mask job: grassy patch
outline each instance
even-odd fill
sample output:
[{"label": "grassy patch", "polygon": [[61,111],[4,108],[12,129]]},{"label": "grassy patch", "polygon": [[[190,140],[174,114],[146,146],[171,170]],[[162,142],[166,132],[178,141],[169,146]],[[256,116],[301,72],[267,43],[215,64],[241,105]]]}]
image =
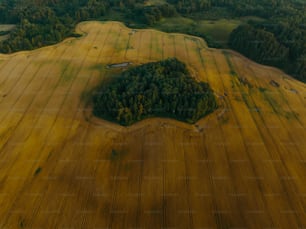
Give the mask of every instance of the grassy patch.
[{"label": "grassy patch", "polygon": [[160,53],[158,54],[163,54],[163,49],[161,45],[159,45],[158,37],[156,36],[152,36],[152,40],[151,45],[152,47],[153,43],[157,45],[154,45],[154,48],[155,52]]},{"label": "grassy patch", "polygon": [[283,110],[282,110],[280,105],[271,95],[266,89],[265,91],[261,92],[263,96],[263,99],[269,103],[275,114],[281,115],[283,114]]},{"label": "grassy patch", "polygon": [[244,92],[241,92],[242,98],[244,102],[248,108],[250,110],[254,110],[255,108],[249,97],[249,94]]},{"label": "grassy patch", "polygon": [[226,61],[228,65],[230,70],[229,74],[234,77],[238,77],[238,75],[235,70],[233,65],[230,59],[230,55],[232,55],[227,51],[226,50],[222,51],[222,52],[226,59]]},{"label": "grassy patch", "polygon": [[9,31],[13,30],[16,26],[17,25],[11,24],[0,24],[0,31]]},{"label": "grassy patch", "polygon": [[153,27],[166,32],[176,32],[185,33],[202,37],[208,42],[210,46],[224,47],[228,47],[228,39],[231,32],[243,22],[236,20],[221,19],[219,20],[194,20],[189,18],[181,17],[176,17],[172,18],[164,18]]},{"label": "grassy patch", "polygon": [[275,114],[282,116],[289,120],[292,119],[298,119],[298,113],[291,111],[285,111],[282,107],[280,103],[269,93],[267,93],[266,91],[262,93],[264,97],[265,100],[269,103],[273,110]]},{"label": "grassy patch", "polygon": [[146,7],[147,6],[162,5],[167,3],[167,1],[165,0],[147,0],[145,3]]},{"label": "grassy patch", "polygon": [[297,119],[299,115],[297,114],[299,113],[294,112],[290,112],[286,111],[284,114],[285,118],[289,120],[292,119]]},{"label": "grassy patch", "polygon": [[17,26],[13,24],[0,24],[0,41],[2,41],[8,39],[9,37],[10,32]]},{"label": "grassy patch", "polygon": [[64,84],[69,82],[75,78],[78,72],[78,68],[77,70],[76,66],[71,66],[71,62],[64,62],[62,63],[61,64],[62,73],[61,76],[61,83],[63,83]]},{"label": "grassy patch", "polygon": [[259,87],[258,90],[262,93],[266,92],[268,89],[267,88]]},{"label": "grassy patch", "polygon": [[231,54],[229,52],[225,51],[223,51],[223,53],[226,59],[226,61],[228,65],[230,70],[229,73],[233,78],[232,83],[232,88],[233,88],[237,85],[242,85],[250,89],[254,88],[253,87],[253,86],[249,81],[247,78],[239,76],[237,72],[236,73],[235,68],[230,58]]},{"label": "grassy patch", "polygon": [[167,32],[181,32],[190,30],[191,27],[194,27],[198,24],[193,20],[188,18],[180,17],[175,17],[171,18],[164,18],[157,23],[154,27],[154,28]]},{"label": "grassy patch", "polygon": [[202,20],[197,23],[197,25],[198,31],[211,37],[215,42],[219,44],[223,47],[227,47],[229,37],[231,32],[236,28],[242,23],[241,21],[237,20],[219,19],[221,20]]},{"label": "grassy patch", "polygon": [[88,68],[91,70],[93,70],[101,72],[105,70],[106,69],[106,65],[104,64],[95,64],[91,66]]},{"label": "grassy patch", "polygon": [[261,22],[265,21],[265,19],[260,17],[254,16],[243,16],[245,17],[241,17],[236,20],[241,20],[239,21],[244,22],[246,23],[251,21],[256,22]]},{"label": "grassy patch", "polygon": [[118,21],[122,22],[128,26],[128,27],[139,28],[144,28],[147,26],[127,19],[125,14],[124,13],[119,11],[120,10],[114,10],[110,9],[109,13],[97,19],[98,20],[102,21],[102,23],[110,21]]}]

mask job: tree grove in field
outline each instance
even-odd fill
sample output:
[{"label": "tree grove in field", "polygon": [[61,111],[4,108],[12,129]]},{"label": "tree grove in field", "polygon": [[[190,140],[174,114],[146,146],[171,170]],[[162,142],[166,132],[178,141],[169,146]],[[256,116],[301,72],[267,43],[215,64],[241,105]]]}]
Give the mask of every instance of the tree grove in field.
[{"label": "tree grove in field", "polygon": [[202,117],[212,112],[217,108],[217,104],[213,92],[207,83],[195,81],[190,75],[185,64],[173,58],[146,64],[128,70],[124,72],[119,76],[107,83],[100,86],[93,95],[93,112],[96,116],[118,122],[123,125],[129,125],[144,118],[156,116],[166,117],[170,117],[191,123],[195,122]]}]

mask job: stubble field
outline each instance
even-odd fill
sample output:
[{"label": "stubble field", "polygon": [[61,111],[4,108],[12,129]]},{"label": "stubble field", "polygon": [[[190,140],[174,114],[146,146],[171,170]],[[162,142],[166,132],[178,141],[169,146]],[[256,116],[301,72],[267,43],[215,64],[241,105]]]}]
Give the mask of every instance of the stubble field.
[{"label": "stubble field", "polygon": [[[195,228],[306,228],[306,86],[276,69],[259,65],[230,50],[209,49],[203,40],[182,34],[167,34],[152,30],[132,30],[116,22],[87,22],[79,24],[77,29],[86,35],[78,39],[69,39],[60,44],[33,51],[0,56],[0,228],[169,228]],[[106,69],[107,64],[126,62],[131,62],[135,65],[174,56],[188,65],[196,78],[209,83],[218,98],[220,109],[191,126],[174,120],[157,118],[144,120],[129,127],[123,127],[92,117],[85,102],[90,90],[102,81],[110,78],[114,70]]]}]

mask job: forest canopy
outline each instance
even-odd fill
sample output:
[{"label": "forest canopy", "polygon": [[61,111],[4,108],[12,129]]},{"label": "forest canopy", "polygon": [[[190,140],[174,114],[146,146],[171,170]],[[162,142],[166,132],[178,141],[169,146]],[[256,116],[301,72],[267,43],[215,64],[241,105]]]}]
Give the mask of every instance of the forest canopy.
[{"label": "forest canopy", "polygon": [[[223,48],[231,48],[238,51],[257,62],[278,67],[300,80],[306,82],[306,0],[169,0],[157,1],[160,4],[147,4],[155,1],[137,0],[60,0],[0,0],[0,24],[16,24],[12,32],[0,31],[3,35],[8,33],[9,38],[0,42],[0,53],[11,53],[23,50],[29,50],[57,43],[68,37],[76,36],[74,29],[77,23],[86,20],[116,20],[123,21],[128,26],[142,28],[148,27],[161,28],[156,25],[163,20],[171,17],[188,19],[195,21],[195,26],[183,26],[178,23],[164,31],[185,33],[205,38],[210,47]],[[216,37],[212,37],[206,32],[199,29],[202,21],[221,19],[233,19],[242,24],[236,29],[232,30],[229,40],[223,44],[217,41]]]},{"label": "forest canopy", "polygon": [[194,123],[198,120],[216,109],[217,105],[213,92],[207,83],[201,82],[197,82],[190,74],[185,64],[174,58],[170,58],[162,61],[149,63],[127,70],[122,73],[109,82],[102,84],[95,92],[93,96],[93,114],[98,117],[117,122],[122,125],[130,125],[145,118],[157,116],[173,118],[190,123]]}]

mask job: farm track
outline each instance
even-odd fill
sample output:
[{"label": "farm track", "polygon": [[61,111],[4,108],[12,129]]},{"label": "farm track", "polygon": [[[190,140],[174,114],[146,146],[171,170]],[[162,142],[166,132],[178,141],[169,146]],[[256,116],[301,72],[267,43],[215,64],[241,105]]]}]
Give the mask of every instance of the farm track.
[{"label": "farm track", "polygon": [[[195,228],[306,228],[306,189],[306,130],[306,86],[274,68],[259,65],[230,50],[209,49],[202,39],[182,34],[169,34],[151,30],[131,30],[116,22],[85,22],[78,25],[77,30],[83,32],[84,36],[78,39],[68,39],[60,44],[33,51],[0,56],[0,124],[0,228],[174,228],[178,229]],[[107,64],[126,62],[138,64],[174,56],[185,62],[196,79],[209,83],[219,100],[220,109],[192,125],[173,120],[158,118],[146,119],[127,128],[91,116],[82,94],[89,91],[101,81],[111,77],[111,70],[106,69]],[[272,80],[278,82],[280,86],[276,87],[270,84]]]}]

